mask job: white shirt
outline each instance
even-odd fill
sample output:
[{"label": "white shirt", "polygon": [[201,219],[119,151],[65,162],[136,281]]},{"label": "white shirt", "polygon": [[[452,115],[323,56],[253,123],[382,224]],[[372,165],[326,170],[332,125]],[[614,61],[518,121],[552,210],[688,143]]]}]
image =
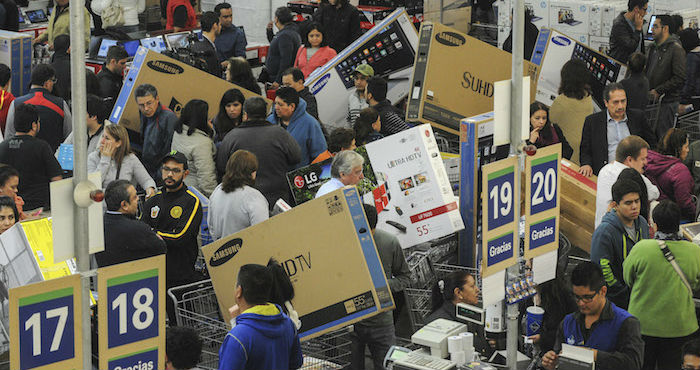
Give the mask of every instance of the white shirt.
[{"label": "white shirt", "polygon": [[328,181],[321,186],[317,192],[315,196],[315,198],[317,198],[333,191],[344,187],[345,185],[338,179],[333,177]]},{"label": "white shirt", "polygon": [[[607,211],[609,204],[612,200],[612,195],[611,190],[619,175],[624,169],[629,168],[625,164],[615,161],[604,166],[599,172],[597,182],[596,207],[595,228],[597,228],[601,222],[603,217]],[[658,189],[647,177],[642,174],[642,177],[646,185],[649,201],[658,199],[660,194]],[[649,215],[642,215],[647,220]]]}]

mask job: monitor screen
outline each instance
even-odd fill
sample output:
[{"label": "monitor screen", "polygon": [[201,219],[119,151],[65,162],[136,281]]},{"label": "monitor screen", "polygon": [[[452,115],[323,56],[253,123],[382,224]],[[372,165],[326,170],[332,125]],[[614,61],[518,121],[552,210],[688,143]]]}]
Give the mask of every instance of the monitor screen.
[{"label": "monitor screen", "polygon": [[140,40],[141,45],[151,50],[159,53],[167,49],[166,43],[162,36],[158,36],[154,37],[145,38]]},{"label": "monitor screen", "polygon": [[39,9],[35,10],[30,10],[26,11],[26,14],[31,23],[38,23],[45,22],[48,20],[43,10]]},{"label": "monitor screen", "polygon": [[586,65],[589,71],[591,77],[590,82],[591,89],[593,93],[592,95],[599,107],[605,107],[603,100],[602,102],[603,92],[606,85],[617,81],[622,67],[620,63],[587,47],[577,43],[573,51],[572,59],[578,59],[583,61]]},{"label": "monitor screen", "polygon": [[165,35],[168,44],[170,49],[181,48],[188,48],[188,41],[187,39],[190,34],[189,32],[181,32],[179,33],[174,33]]},{"label": "monitor screen", "polygon": [[138,40],[133,40],[129,41],[124,41],[120,43],[125,49],[130,57],[133,57],[136,53],[140,45],[140,41]]},{"label": "monitor screen", "polygon": [[647,32],[647,36],[651,37],[651,36],[653,32],[653,25],[655,22],[657,15],[652,15],[650,19],[650,23],[649,23]]},{"label": "monitor screen", "polygon": [[201,41],[203,40],[202,30],[200,29],[195,29],[197,30],[193,30],[192,33],[195,33],[193,34],[197,35],[198,40]]},{"label": "monitor screen", "polygon": [[18,14],[18,20],[19,24],[21,24],[25,23],[25,21],[22,13],[21,10]]},{"label": "monitor screen", "polygon": [[102,39],[99,50],[97,56],[102,58],[106,58],[107,56],[107,52],[110,47],[114,45],[117,45],[117,40],[106,39]]}]

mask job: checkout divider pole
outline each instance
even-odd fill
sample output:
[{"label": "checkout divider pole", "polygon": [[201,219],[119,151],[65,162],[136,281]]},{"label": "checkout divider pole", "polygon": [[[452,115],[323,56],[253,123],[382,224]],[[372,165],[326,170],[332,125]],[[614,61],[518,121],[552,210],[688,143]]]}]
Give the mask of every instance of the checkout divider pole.
[{"label": "checkout divider pole", "polygon": [[[87,149],[86,104],[85,29],[90,27],[85,24],[85,15],[86,9],[82,0],[70,0],[69,11],[70,20],[71,74],[72,107],[71,105],[74,150],[74,163],[73,182],[74,188],[83,181],[87,181]],[[83,369],[92,369],[91,356],[92,356],[90,314],[90,279],[89,275],[90,265],[88,246],[88,209],[74,204],[74,232],[75,252],[78,270],[81,276],[82,303],[82,316],[79,320],[82,326]]]},{"label": "checkout divider pole", "polygon": [[[511,150],[520,157],[515,174],[519,176],[524,167],[522,159],[523,154],[522,131],[522,111],[523,87],[524,31],[524,0],[513,0],[512,33],[512,65],[511,84],[510,134]],[[507,366],[512,370],[517,370],[518,327],[518,306],[514,304],[506,304],[507,333],[506,338]],[[508,268],[508,276],[518,276],[519,265]],[[519,222],[520,218],[520,207],[515,207],[515,220]],[[516,204],[520,203],[518,198]]]}]

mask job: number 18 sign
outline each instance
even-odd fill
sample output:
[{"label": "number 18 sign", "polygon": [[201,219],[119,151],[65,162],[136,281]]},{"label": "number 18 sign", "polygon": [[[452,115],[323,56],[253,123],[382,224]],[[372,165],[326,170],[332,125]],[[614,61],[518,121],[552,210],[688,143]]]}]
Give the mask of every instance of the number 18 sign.
[{"label": "number 18 sign", "polygon": [[165,287],[164,275],[165,269],[165,256],[158,256],[98,269],[98,301],[100,364],[100,369],[125,369],[129,368],[154,370],[164,368],[164,361]]},{"label": "number 18 sign", "polygon": [[64,277],[15,288],[10,290],[10,312],[10,369],[77,369],[82,367],[82,326],[80,321],[82,316],[82,297],[79,274]]},{"label": "number 18 sign", "polygon": [[515,217],[515,209],[519,206],[517,157],[512,157],[485,165],[482,169],[482,263],[483,275],[487,276],[504,269],[515,263],[517,256],[519,241],[517,230],[518,223]]},{"label": "number 18 sign", "polygon": [[526,227],[525,248],[525,258],[529,259],[557,249],[558,248],[560,196],[559,192],[560,174],[561,144],[557,144],[538,149],[535,155],[526,157],[526,188],[525,223]]}]

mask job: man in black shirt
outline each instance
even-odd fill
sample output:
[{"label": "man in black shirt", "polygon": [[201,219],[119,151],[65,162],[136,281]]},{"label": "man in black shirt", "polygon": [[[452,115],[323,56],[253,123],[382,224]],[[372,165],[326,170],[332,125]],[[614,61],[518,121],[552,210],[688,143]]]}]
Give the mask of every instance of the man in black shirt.
[{"label": "man in black shirt", "polygon": [[138,211],[138,199],[135,187],[128,180],[116,180],[109,183],[105,191],[105,201],[107,208],[104,217],[104,235],[105,249],[95,255],[98,266],[103,267],[155,256],[166,253],[165,242],[147,225],[139,221],[135,218]]},{"label": "man in black shirt", "polygon": [[217,54],[216,46],[214,42],[220,33],[221,28],[219,24],[219,17],[213,12],[209,11],[202,14],[200,21],[203,36],[201,41],[196,41],[192,46],[192,51],[195,52],[197,57],[205,61],[207,67],[206,71],[215,76],[221,78],[222,76],[222,69]]},{"label": "man in black shirt", "polygon": [[110,112],[113,107],[123,85],[123,73],[125,69],[127,61],[129,57],[124,47],[119,45],[114,45],[108,49],[105,63],[103,67],[97,75],[100,88],[100,95],[104,100],[109,102],[107,108]]},{"label": "man in black shirt", "polygon": [[17,133],[0,144],[0,163],[7,164],[18,170],[20,175],[19,194],[25,201],[24,210],[31,210],[41,207],[50,208],[50,199],[49,182],[62,179],[62,169],[53,154],[54,153],[48,143],[35,137],[40,129],[39,116],[36,107],[26,104],[20,104],[15,109],[15,126]]},{"label": "man in black shirt", "polygon": [[316,97],[315,97],[304,84],[305,81],[303,73],[299,68],[289,68],[282,73],[282,85],[292,87],[299,93],[299,97],[303,99],[306,103],[306,111],[317,120],[319,120]]},{"label": "man in black shirt", "polygon": [[410,128],[402,118],[403,114],[397,108],[393,107],[390,101],[386,98],[388,87],[387,83],[381,76],[374,76],[368,80],[365,96],[370,106],[378,111],[380,115],[381,129],[380,133],[385,136],[391,135]]}]

